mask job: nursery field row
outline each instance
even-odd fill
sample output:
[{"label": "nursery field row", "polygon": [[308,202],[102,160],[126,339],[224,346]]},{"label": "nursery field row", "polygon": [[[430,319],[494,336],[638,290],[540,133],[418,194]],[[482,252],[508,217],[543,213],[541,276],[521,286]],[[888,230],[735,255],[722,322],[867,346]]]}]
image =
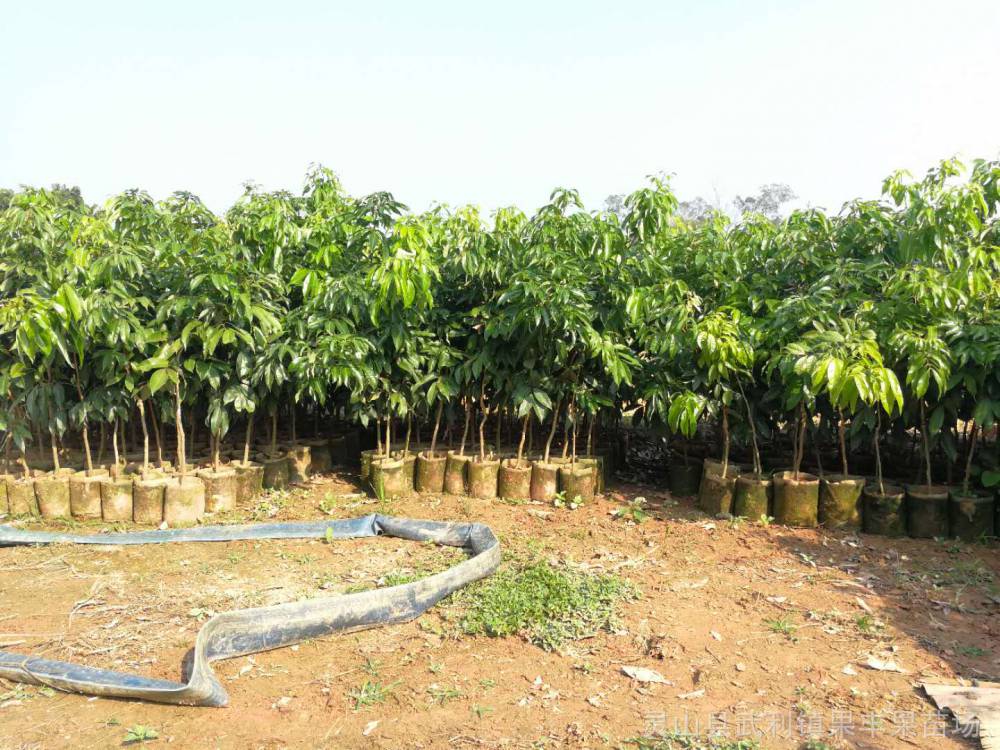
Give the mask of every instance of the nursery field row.
[{"label": "nursery field row", "polygon": [[[945,161],[917,180],[899,172],[886,179],[880,200],[849,202],[837,214],[809,208],[779,220],[764,216],[685,215],[667,180],[655,178],[613,210],[587,213],[573,190],[558,189],[536,214],[501,208],[487,221],[472,207],[412,213],[387,192],[351,197],[328,169],[314,169],[300,194],[251,190],[220,216],[187,192],[156,202],[141,190],[126,191],[97,208],[59,192],[24,188],[0,215],[0,430],[10,487],[50,485],[64,506],[63,455],[78,450],[87,487],[103,483],[102,455],[112,455],[109,481],[125,473],[129,451],[161,455],[169,448],[180,487],[191,478],[189,440],[207,439],[207,462],[194,479],[211,484],[235,468],[224,464],[223,444],[238,443],[229,459],[246,465],[253,452],[279,466],[278,422],[295,438],[345,425],[364,429],[384,459],[366,465],[390,491],[401,481],[455,487],[456,463],[441,446],[465,457],[463,480],[472,494],[552,492],[589,496],[601,440],[626,424],[662,437],[680,462],[693,451],[720,462],[720,471],[698,474],[703,507],[724,512],[755,496],[752,515],[772,493],[768,513],[812,523],[825,507],[898,509],[905,494],[884,476],[906,477],[912,508],[927,500],[940,521],[951,501],[964,508],[985,508],[1000,480],[996,425],[1000,412],[1000,163]],[[27,456],[50,453],[47,476],[32,478]],[[801,468],[821,453],[829,458],[822,478]],[[552,445],[560,444],[570,464],[552,468]],[[411,443],[425,445],[423,461],[406,458]],[[510,445],[509,456],[487,448]]]}]

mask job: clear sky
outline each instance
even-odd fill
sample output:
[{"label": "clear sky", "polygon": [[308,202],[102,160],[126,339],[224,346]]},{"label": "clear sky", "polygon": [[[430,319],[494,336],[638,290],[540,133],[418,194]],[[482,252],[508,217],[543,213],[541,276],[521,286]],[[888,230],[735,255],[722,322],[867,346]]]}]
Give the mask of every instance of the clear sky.
[{"label": "clear sky", "polygon": [[846,198],[877,195],[882,177],[897,167],[921,173],[942,156],[1000,157],[1000,0],[606,0],[471,2],[338,2],[334,0],[117,2],[6,2],[0,10],[0,186],[61,182],[80,185],[88,201],[101,201],[126,187],[143,187],[159,198],[176,189],[192,190],[218,211],[230,205],[246,181],[298,191],[307,165],[318,161],[336,170],[352,194],[387,188],[416,210],[437,201],[535,209],[555,186],[576,187],[593,209],[609,194],[633,190],[651,172],[673,172],[680,197],[746,195],[765,182],[786,181],[807,203],[837,209]]}]

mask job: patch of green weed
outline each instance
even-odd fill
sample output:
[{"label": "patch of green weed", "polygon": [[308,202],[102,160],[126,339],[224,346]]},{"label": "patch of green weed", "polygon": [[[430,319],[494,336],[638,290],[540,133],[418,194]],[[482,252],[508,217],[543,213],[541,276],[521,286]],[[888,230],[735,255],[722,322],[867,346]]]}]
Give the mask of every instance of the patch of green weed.
[{"label": "patch of green weed", "polygon": [[462,601],[468,602],[468,609],[461,620],[461,629],[467,634],[485,634],[498,637],[520,634],[532,643],[546,650],[558,649],[564,642],[591,636],[601,630],[612,630],[615,626],[620,602],[637,598],[638,592],[632,584],[616,576],[608,575],[592,575],[555,566],[545,561],[532,563],[520,568],[502,570],[489,579],[462,593]]},{"label": "patch of green weed", "polygon": [[354,701],[354,709],[359,710],[364,707],[384,703],[386,699],[401,682],[399,681],[386,685],[376,681],[367,680],[360,686],[350,691],[349,698]]}]

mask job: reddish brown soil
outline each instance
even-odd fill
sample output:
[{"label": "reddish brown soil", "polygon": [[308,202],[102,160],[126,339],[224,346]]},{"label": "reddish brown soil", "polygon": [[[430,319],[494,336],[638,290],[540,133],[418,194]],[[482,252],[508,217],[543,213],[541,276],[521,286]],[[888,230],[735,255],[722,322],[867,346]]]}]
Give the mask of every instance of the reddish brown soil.
[{"label": "reddish brown soil", "polygon": [[[570,644],[562,654],[545,652],[520,639],[458,636],[456,604],[444,604],[413,623],[313,641],[295,647],[215,664],[232,697],[228,709],[184,708],[61,694],[0,682],[0,748],[115,747],[134,724],[155,728],[159,743],[184,748],[380,747],[627,747],[626,740],[686,721],[703,735],[716,729],[732,738],[755,730],[763,748],[798,748],[811,731],[834,747],[971,747],[967,739],[939,736],[933,708],[916,685],[920,682],[993,677],[1000,673],[1000,553],[992,547],[850,535],[715,521],[653,489],[618,486],[613,494],[577,511],[447,497],[401,499],[385,511],[413,517],[482,521],[494,528],[507,552],[532,553],[628,578],[644,592],[623,614],[622,629]],[[211,612],[335,594],[349,588],[374,586],[387,574],[423,572],[450,564],[458,553],[386,538],[343,542],[275,542],[108,548],[49,547],[0,549],[0,648],[174,679],[203,619]],[[275,501],[241,509],[224,520],[320,518],[331,496],[353,490],[348,476],[330,476]],[[621,501],[642,494],[650,500],[654,517],[637,526],[610,516]],[[350,694],[368,680],[394,686],[385,702],[356,709]],[[376,502],[335,500],[331,516],[351,517],[379,510]],[[654,669],[673,684],[638,684],[622,673],[624,664]],[[878,671],[864,665],[869,656],[895,662],[905,673]]]}]

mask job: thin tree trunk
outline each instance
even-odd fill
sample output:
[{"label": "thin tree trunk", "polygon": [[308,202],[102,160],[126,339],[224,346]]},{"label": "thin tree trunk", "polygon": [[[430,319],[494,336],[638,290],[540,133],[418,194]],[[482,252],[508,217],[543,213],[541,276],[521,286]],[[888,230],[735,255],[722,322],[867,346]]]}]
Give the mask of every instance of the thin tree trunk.
[{"label": "thin tree trunk", "polygon": [[754,468],[754,473],[759,477],[763,472],[762,468],[752,406],[747,398],[741,383],[737,379],[737,383],[747,409],[747,415],[751,436],[752,449]]},{"label": "thin tree trunk", "polygon": [[145,416],[145,410],[143,400],[139,397],[136,401],[142,429],[143,439],[143,453],[142,476],[145,477],[148,471],[149,457],[149,438]]},{"label": "thin tree trunk", "polygon": [[377,455],[382,455],[383,451],[382,438],[382,421],[380,417],[376,416],[376,447]]},{"label": "thin tree trunk", "polygon": [[562,457],[564,461],[567,457],[568,459],[569,449],[570,414],[572,409],[572,402],[570,402],[567,407],[567,413],[564,422],[564,429],[562,451]]},{"label": "thin tree trunk", "polygon": [[728,470],[730,447],[730,440],[728,416],[728,405],[722,404],[722,437],[723,439],[722,478],[726,479]]},{"label": "thin tree trunk", "polygon": [[118,439],[119,435],[118,424],[118,419],[116,418],[113,423],[112,442],[112,446],[114,462],[111,472],[111,476],[116,479],[118,475],[120,463],[119,458]]},{"label": "thin tree trunk", "polygon": [[439,401],[436,414],[430,449],[430,457],[432,458],[436,457],[436,444],[443,408],[443,401]]},{"label": "thin tree trunk", "polygon": [[530,409],[529,412],[525,415],[521,432],[517,455],[517,467],[521,465],[523,455],[523,451],[526,439],[530,426]]},{"label": "thin tree trunk", "polygon": [[848,459],[846,445],[846,438],[845,436],[846,430],[842,410],[838,408],[838,432],[841,456],[842,460],[842,472],[845,477],[849,476],[848,465]]},{"label": "thin tree trunk", "polygon": [[811,440],[811,444],[814,452],[814,456],[816,460],[819,474],[822,477],[824,473],[818,438],[812,419],[808,419],[807,424]]},{"label": "thin tree trunk", "polygon": [[[88,419],[84,415],[81,425],[81,434],[84,450],[86,476],[90,476],[93,470],[93,464],[90,444],[89,442]],[[84,396],[78,372],[74,370],[74,378],[79,399],[81,404],[84,402]]]},{"label": "thin tree trunk", "polygon": [[54,471],[58,472],[61,469],[58,452],[58,446],[55,431],[50,429],[50,439],[51,451],[54,467]]},{"label": "thin tree trunk", "polygon": [[481,462],[485,461],[485,426],[489,412],[485,405],[485,381],[481,384],[480,405],[479,438],[480,444],[479,448]]},{"label": "thin tree trunk", "polygon": [[471,415],[471,405],[468,399],[465,399],[465,415],[463,432],[460,444],[459,455],[463,457],[470,427]]},{"label": "thin tree trunk", "polygon": [[932,487],[932,478],[930,452],[930,437],[928,433],[925,405],[924,399],[920,399],[920,410],[921,428],[926,476],[926,483],[927,487]]},{"label": "thin tree trunk", "polygon": [[573,401],[571,402],[572,422],[572,440],[571,463],[572,468],[575,469],[577,454],[577,446],[578,424],[577,413],[575,403],[575,395]]},{"label": "thin tree trunk", "polygon": [[163,463],[163,458],[161,432],[159,421],[156,416],[156,403],[151,401],[150,418],[153,429],[154,438],[156,443],[157,457],[158,464],[162,469]]},{"label": "thin tree trunk", "polygon": [[20,463],[23,471],[23,475],[25,479],[31,479],[31,472],[27,461],[25,449],[24,451],[23,447],[20,451],[19,463]]},{"label": "thin tree trunk", "polygon": [[[127,453],[127,448],[125,426],[125,422],[124,418],[120,421],[120,425],[121,453],[123,457]],[[123,466],[127,462],[123,460],[121,462]]]},{"label": "thin tree trunk", "polygon": [[391,457],[391,438],[392,416],[390,415],[386,417],[385,436],[385,457]]},{"label": "thin tree trunk", "polygon": [[248,420],[244,443],[243,458],[243,465],[245,466],[249,465],[249,457],[252,438],[255,419],[255,413],[251,412],[248,416]]},{"label": "thin tree trunk", "polygon": [[799,417],[797,425],[797,431],[794,458],[793,473],[795,480],[799,479],[801,464],[804,452],[804,442],[806,427],[805,407],[803,403],[800,403],[799,410]]},{"label": "thin tree trunk", "polygon": [[561,397],[556,399],[557,400],[552,413],[552,424],[546,440],[544,454],[544,463],[548,464],[550,457],[550,451],[555,432],[557,428],[559,411],[561,404]]},{"label": "thin tree trunk", "polygon": [[533,426],[534,422],[531,418],[531,414],[529,411],[528,418],[528,424],[527,447],[527,455],[529,458],[532,453],[533,443]]},{"label": "thin tree trunk", "polygon": [[502,436],[503,412],[501,408],[497,408],[497,415],[496,438],[496,452],[498,456],[501,454]]},{"label": "thin tree trunk", "polygon": [[592,414],[588,416],[587,440],[586,447],[586,454],[588,457],[592,456],[594,431],[596,420],[596,415]]},{"label": "thin tree trunk", "polygon": [[885,492],[883,480],[881,456],[880,451],[881,410],[876,405],[876,426],[874,434],[874,448],[876,460],[876,475],[880,495],[884,496]]},{"label": "thin tree trunk", "polygon": [[213,442],[212,459],[213,471],[218,472],[220,463],[220,445],[221,441],[220,436],[213,434],[212,437]]},{"label": "thin tree trunk", "polygon": [[412,416],[409,412],[407,415],[407,426],[406,435],[404,443],[404,457],[409,455],[409,450],[412,428]]},{"label": "thin tree trunk", "polygon": [[971,436],[969,439],[969,446],[962,486],[964,495],[968,495],[969,491],[972,464],[978,436],[981,431],[973,421]]},{"label": "thin tree trunk", "polygon": [[277,457],[277,407],[273,406],[270,411],[270,457],[273,458]]},{"label": "thin tree trunk", "polygon": [[180,478],[182,484],[187,470],[185,435],[182,418],[182,407],[179,383],[175,383],[174,395],[175,401],[175,411],[178,467]]}]

